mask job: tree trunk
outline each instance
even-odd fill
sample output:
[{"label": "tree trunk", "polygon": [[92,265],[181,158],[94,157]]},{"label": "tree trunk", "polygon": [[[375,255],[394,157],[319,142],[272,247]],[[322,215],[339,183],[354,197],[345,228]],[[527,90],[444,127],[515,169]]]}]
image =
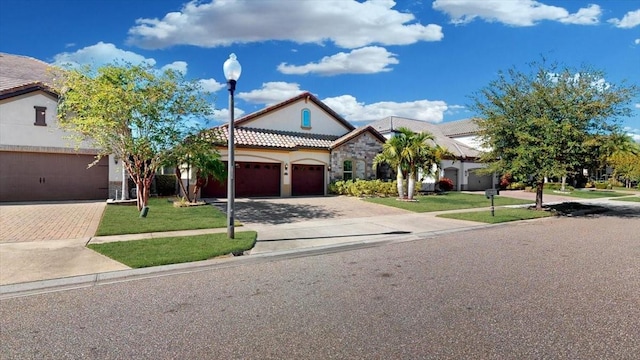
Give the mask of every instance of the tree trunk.
[{"label": "tree trunk", "polygon": [[144,206],[142,193],[144,192],[144,187],[143,180],[141,179],[137,179],[136,184],[136,198],[138,211],[141,211],[143,207]]},{"label": "tree trunk", "polygon": [[564,192],[565,190],[566,179],[566,175],[564,176],[562,176],[561,181],[562,181],[561,186],[561,191]]},{"label": "tree trunk", "polygon": [[401,168],[402,167],[398,166],[397,171],[397,186],[399,198],[402,199],[404,198],[404,194],[403,179]]},{"label": "tree trunk", "polygon": [[407,196],[409,200],[413,200],[413,196],[415,189],[415,184],[416,182],[414,173],[410,173],[408,176],[408,185]]},{"label": "tree trunk", "polygon": [[542,210],[543,198],[543,196],[544,182],[538,182],[536,188],[536,210]]},{"label": "tree trunk", "polygon": [[[176,176],[178,181],[179,187],[183,196],[187,196],[186,197],[189,202],[191,201],[189,193],[187,189],[186,190],[184,184],[182,181],[181,175],[181,171],[179,166],[176,166],[175,173]],[[187,184],[187,188],[188,186],[190,184]]]}]

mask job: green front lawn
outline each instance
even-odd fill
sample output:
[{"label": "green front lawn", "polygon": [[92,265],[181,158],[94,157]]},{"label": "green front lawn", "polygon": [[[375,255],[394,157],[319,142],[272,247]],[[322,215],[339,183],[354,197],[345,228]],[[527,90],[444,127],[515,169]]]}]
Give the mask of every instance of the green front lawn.
[{"label": "green front lawn", "polygon": [[107,205],[96,234],[98,236],[145,233],[169,231],[214,228],[221,228],[226,226],[226,214],[210,205],[183,207],[174,207],[173,202],[166,198],[150,198],[148,204],[149,210],[146,218],[140,218],[139,213],[136,206],[114,205]]},{"label": "green front lawn", "polygon": [[138,268],[206,260],[218,256],[249,250],[254,246],[257,238],[257,233],[252,231],[236,232],[233,240],[229,239],[226,233],[207,234],[187,237],[173,237],[105,243],[101,244],[89,244],[88,247],[108,257],[133,268]]},{"label": "green front lawn", "polygon": [[[472,208],[487,207],[491,207],[491,201],[483,195],[477,194],[471,194],[456,192],[450,192],[444,194],[420,196],[415,196],[416,202],[401,201],[394,198],[366,198],[365,200],[370,202],[399,208],[415,212],[429,212],[451,210]],[[494,201],[495,206],[531,204],[531,201],[505,197],[495,196]]]},{"label": "green front lawn", "polygon": [[616,197],[625,196],[629,194],[620,193],[613,191],[591,190],[576,190],[569,192],[556,192],[552,190],[544,190],[544,194],[568,196],[573,197],[587,199],[599,198]]},{"label": "green front lawn", "polygon": [[499,208],[494,211],[495,216],[491,216],[491,211],[479,211],[459,213],[441,214],[436,217],[440,217],[479,222],[490,223],[497,223],[533,219],[552,216],[553,213],[546,211],[538,211],[521,208]]}]

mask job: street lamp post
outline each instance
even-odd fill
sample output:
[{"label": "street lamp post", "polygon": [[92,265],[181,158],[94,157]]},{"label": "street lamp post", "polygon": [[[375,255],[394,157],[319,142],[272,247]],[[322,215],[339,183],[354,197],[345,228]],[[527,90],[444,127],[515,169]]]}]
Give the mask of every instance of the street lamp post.
[{"label": "street lamp post", "polygon": [[241,72],[241,64],[236,60],[236,55],[232,53],[223,65],[224,74],[227,81],[229,94],[229,112],[230,114],[228,130],[228,175],[227,198],[227,234],[230,239],[235,239],[234,225],[235,177],[234,140],[234,94],[236,83],[240,76]]}]

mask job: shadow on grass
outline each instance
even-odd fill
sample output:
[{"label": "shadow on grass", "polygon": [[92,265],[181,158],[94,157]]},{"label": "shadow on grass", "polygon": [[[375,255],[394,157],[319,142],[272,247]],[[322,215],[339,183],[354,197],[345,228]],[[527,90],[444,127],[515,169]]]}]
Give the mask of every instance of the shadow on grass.
[{"label": "shadow on grass", "polygon": [[599,205],[585,204],[574,202],[566,202],[558,204],[544,206],[547,208],[556,212],[557,216],[580,217],[603,217],[636,218],[640,218],[640,207],[631,205],[619,204],[609,204]]},{"label": "shadow on grass", "polygon": [[[239,221],[245,224],[268,224],[275,225],[309,220],[339,218],[343,213],[337,211],[329,210],[325,207],[302,204],[275,203],[266,201],[253,200],[234,203],[235,218]],[[213,207],[214,206],[226,214],[227,208],[227,202],[212,202]]]}]

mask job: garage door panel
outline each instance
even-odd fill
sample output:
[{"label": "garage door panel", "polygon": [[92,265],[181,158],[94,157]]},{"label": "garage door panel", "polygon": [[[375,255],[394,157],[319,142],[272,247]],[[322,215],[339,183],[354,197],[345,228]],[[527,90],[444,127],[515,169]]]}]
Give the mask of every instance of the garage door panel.
[{"label": "garage door panel", "polygon": [[316,165],[294,164],[292,168],[292,196],[300,196],[323,195],[325,194],[325,167],[321,165]]},{"label": "garage door panel", "polygon": [[0,180],[0,201],[42,201],[65,200],[87,200],[106,199],[108,195],[108,159],[104,158],[97,164],[90,168],[86,167],[95,160],[93,155],[68,154],[36,153],[0,152],[0,163],[2,167],[2,174]]},{"label": "garage door panel", "polygon": [[[269,197],[280,196],[280,188],[281,168],[279,163],[257,163],[235,162],[235,197]],[[202,191],[202,197],[212,197],[223,198],[227,197],[227,181],[220,182],[210,178],[208,184]]]},{"label": "garage door panel", "polygon": [[479,174],[477,170],[470,170],[468,178],[468,189],[466,190],[473,191],[480,191],[492,188],[492,175],[485,175]]}]

